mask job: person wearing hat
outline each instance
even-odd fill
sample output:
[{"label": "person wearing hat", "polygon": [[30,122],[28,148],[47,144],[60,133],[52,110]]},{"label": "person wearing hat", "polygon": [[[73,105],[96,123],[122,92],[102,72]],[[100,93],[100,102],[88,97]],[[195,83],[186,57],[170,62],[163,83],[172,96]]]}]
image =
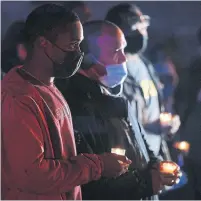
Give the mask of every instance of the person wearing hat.
[{"label": "person wearing hat", "polygon": [[70,109],[67,103],[59,91],[54,84],[54,77],[66,78],[71,77],[79,68],[83,58],[83,54],[80,50],[79,44],[83,39],[83,29],[78,17],[74,12],[68,11],[62,6],[51,4],[45,4],[35,9],[29,14],[25,23],[24,33],[28,52],[25,64],[11,69],[3,78],[1,95],[2,133],[1,139],[2,153],[1,176],[2,180],[1,199],[10,200],[78,200],[82,199],[80,185],[102,178],[117,177],[127,171],[127,166],[132,162],[124,156],[120,156],[112,153],[107,153],[98,155],[94,154],[82,154],[77,155]]},{"label": "person wearing hat", "polygon": [[[158,196],[154,196],[162,189],[164,184],[172,185],[175,180],[170,176],[172,184],[170,184],[167,178],[159,172],[158,165],[158,160],[149,149],[143,138],[143,129],[138,123],[136,119],[132,120],[132,125],[128,120],[127,102],[120,96],[121,90],[113,94],[111,89],[117,86],[122,85],[127,76],[126,59],[124,51],[127,44],[123,32],[117,26],[112,23],[107,21],[98,20],[86,22],[83,26],[85,38],[81,44],[81,48],[85,55],[80,68],[76,74],[68,80],[68,84],[65,90],[61,90],[68,103],[71,110],[78,153],[93,153],[98,154],[111,151],[114,148],[120,148],[126,151],[125,155],[130,158],[133,162],[130,166],[127,173],[117,178],[109,179],[102,178],[101,180],[92,182],[82,186],[83,194],[83,199],[88,200],[136,200],[144,198],[154,199]],[[65,80],[62,80],[63,84],[66,84]]]},{"label": "person wearing hat", "polygon": [[[129,111],[131,115],[136,115],[139,121],[143,126],[146,132],[145,131],[146,138],[150,148],[156,156],[160,155],[161,146],[162,142],[166,149],[167,147],[164,140],[162,141],[162,133],[170,130],[170,127],[164,128],[161,126],[160,119],[160,115],[163,110],[162,95],[161,85],[159,80],[155,73],[154,69],[152,65],[147,58],[144,57],[143,54],[146,49],[148,41],[148,36],[147,29],[150,23],[150,16],[144,15],[138,7],[132,4],[126,3],[122,3],[115,6],[109,10],[105,18],[105,19],[114,23],[122,29],[124,33],[127,42],[127,46],[125,50],[127,61],[128,74],[127,78],[124,83],[123,92],[124,97],[130,102],[130,107]],[[164,159],[170,159],[169,152],[163,152]]]}]

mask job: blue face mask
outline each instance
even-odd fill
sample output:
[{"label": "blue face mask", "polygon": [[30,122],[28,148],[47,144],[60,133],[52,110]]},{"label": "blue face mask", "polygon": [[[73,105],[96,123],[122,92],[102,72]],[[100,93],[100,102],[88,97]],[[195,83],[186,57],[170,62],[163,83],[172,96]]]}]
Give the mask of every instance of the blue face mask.
[{"label": "blue face mask", "polygon": [[126,63],[122,63],[124,64],[119,64],[107,65],[106,67],[107,75],[104,76],[99,78],[99,81],[105,86],[109,88],[113,88],[118,85],[122,84],[125,80],[127,76],[127,70]]}]

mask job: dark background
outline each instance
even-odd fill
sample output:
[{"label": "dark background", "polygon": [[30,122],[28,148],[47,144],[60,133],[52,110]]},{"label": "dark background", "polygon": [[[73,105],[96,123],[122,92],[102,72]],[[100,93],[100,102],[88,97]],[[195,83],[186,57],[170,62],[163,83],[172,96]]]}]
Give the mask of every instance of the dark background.
[{"label": "dark background", "polygon": [[[148,14],[151,18],[151,25],[149,29],[149,47],[150,49],[153,45],[166,39],[169,37],[174,36],[179,45],[177,56],[179,59],[182,67],[186,67],[188,64],[191,56],[195,55],[197,51],[198,43],[196,38],[196,34],[197,30],[201,25],[201,2],[197,1],[133,1],[129,1],[130,3],[134,3],[139,6],[144,14]],[[26,19],[26,17],[31,10],[36,6],[29,1],[1,1],[1,26],[2,26],[1,30],[2,38],[7,28],[13,21]],[[115,5],[123,1],[86,1],[87,5],[88,5],[92,12],[92,19],[104,19],[105,16],[108,9],[114,5]]]}]

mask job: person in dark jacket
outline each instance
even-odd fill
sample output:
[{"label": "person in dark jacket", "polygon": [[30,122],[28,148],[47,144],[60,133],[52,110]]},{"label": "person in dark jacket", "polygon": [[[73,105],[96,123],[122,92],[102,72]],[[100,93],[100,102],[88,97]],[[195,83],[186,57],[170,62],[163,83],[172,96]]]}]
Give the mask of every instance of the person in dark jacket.
[{"label": "person in dark jacket", "polygon": [[171,175],[169,179],[160,174],[158,167],[158,160],[154,156],[153,152],[149,151],[147,143],[143,140],[143,128],[138,124],[137,120],[133,118],[132,125],[128,120],[127,102],[122,98],[117,95],[121,92],[115,94],[111,92],[111,88],[122,84],[127,75],[127,70],[125,64],[126,60],[124,50],[126,43],[123,32],[114,24],[106,21],[92,21],[83,25],[85,39],[82,44],[82,49],[85,53],[85,57],[81,66],[81,70],[73,77],[69,79],[67,90],[62,92],[69,104],[71,110],[78,153],[84,152],[91,153],[97,153],[110,152],[112,148],[122,148],[126,150],[126,154],[133,162],[125,175],[115,179],[102,179],[97,182],[92,182],[87,185],[82,185],[83,199],[107,200],[126,199],[140,199],[150,197],[157,194],[162,188],[164,184],[173,184],[176,180]]},{"label": "person in dark jacket", "polygon": [[[179,159],[183,166],[183,170],[187,173],[188,181],[185,185],[178,189],[176,189],[171,192],[160,197],[163,200],[201,200],[201,157],[200,153],[201,137],[201,120],[200,122],[201,116],[201,70],[200,65],[196,66],[191,66],[189,74],[189,80],[191,80],[187,89],[186,87],[186,94],[188,98],[186,98],[186,104],[187,106],[183,113],[183,117],[182,119],[181,126],[175,138],[175,142],[179,142],[184,141],[189,142],[190,146],[189,152],[186,154],[180,153]],[[182,161],[181,159],[182,155]]]},{"label": "person in dark jacket", "polygon": [[164,151],[167,147],[165,141],[162,140],[162,134],[169,132],[170,127],[162,127],[160,121],[160,114],[164,111],[162,101],[162,89],[161,84],[157,76],[151,63],[143,54],[146,49],[148,41],[148,36],[147,29],[150,23],[150,17],[142,13],[138,7],[132,4],[126,3],[122,3],[115,6],[109,10],[105,18],[105,19],[114,23],[122,29],[125,35],[127,43],[127,47],[125,49],[127,60],[128,76],[124,83],[123,94],[130,103],[132,112],[135,112],[137,117],[139,121],[143,126],[146,132],[146,138],[151,150],[154,151],[154,155],[160,155],[161,146],[163,150],[163,158],[169,159],[170,157],[168,151]]},{"label": "person in dark jacket", "polygon": [[187,102],[188,107],[185,111],[180,129],[178,135],[178,139],[176,140],[183,141],[187,141],[190,145],[190,149],[188,154],[184,158],[184,169],[186,170],[188,177],[188,183],[186,187],[188,194],[188,198],[194,200],[200,200],[201,198],[201,157],[200,153],[201,137],[201,120],[200,122],[201,116],[201,65],[196,65],[192,66],[191,65],[189,79],[190,77],[191,82],[189,82],[189,87],[187,92],[188,96]]}]

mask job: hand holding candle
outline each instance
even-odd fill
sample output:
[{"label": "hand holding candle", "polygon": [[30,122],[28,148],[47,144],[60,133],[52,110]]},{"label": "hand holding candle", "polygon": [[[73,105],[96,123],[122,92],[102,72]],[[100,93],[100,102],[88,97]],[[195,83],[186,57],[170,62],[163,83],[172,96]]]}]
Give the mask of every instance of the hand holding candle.
[{"label": "hand holding candle", "polygon": [[161,175],[161,180],[162,180],[164,185],[171,186],[179,182],[181,175],[182,175],[180,171],[180,167],[175,163],[171,161],[163,161],[159,164]]},{"label": "hand holding candle", "polygon": [[180,169],[178,165],[175,163],[171,161],[163,161],[161,162],[160,163],[160,171],[161,173],[174,174]]},{"label": "hand holding candle", "polygon": [[[125,149],[117,148],[112,148],[111,150],[111,154],[112,153],[122,156],[126,156],[125,155],[126,150]],[[120,160],[118,160],[119,163],[125,167],[129,168],[128,167],[129,165],[131,165]]]},{"label": "hand holding candle", "polygon": [[[128,171],[128,165],[132,163],[132,161],[130,160],[125,156],[118,155],[113,153],[104,153],[100,155],[99,156],[101,162],[102,160],[102,176],[104,177],[111,178],[115,178]],[[122,163],[127,165],[127,167],[118,162],[121,161]]]},{"label": "hand holding candle", "polygon": [[114,153],[118,155],[125,156],[125,151],[126,153],[125,149],[117,148],[112,148],[111,151],[111,153]]}]

